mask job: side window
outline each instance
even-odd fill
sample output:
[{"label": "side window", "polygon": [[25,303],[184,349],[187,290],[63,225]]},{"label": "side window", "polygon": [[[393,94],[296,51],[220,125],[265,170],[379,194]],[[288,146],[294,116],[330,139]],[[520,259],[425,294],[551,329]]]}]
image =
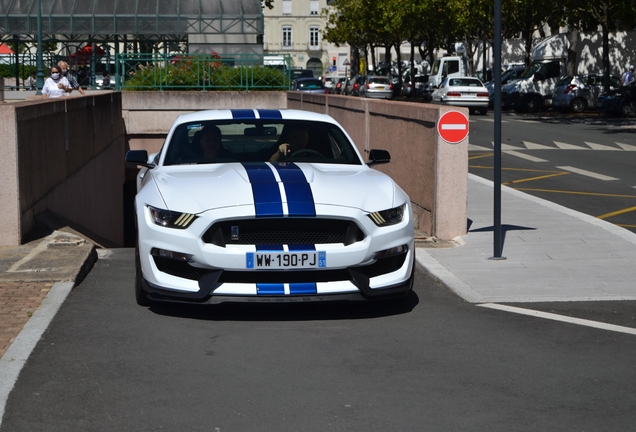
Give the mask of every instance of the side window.
[{"label": "side window", "polygon": [[551,62],[546,65],[546,71],[545,78],[556,78],[560,76],[560,63],[558,62]]},{"label": "side window", "polygon": [[448,74],[457,73],[459,72],[459,61],[455,60],[453,60],[448,62]]}]

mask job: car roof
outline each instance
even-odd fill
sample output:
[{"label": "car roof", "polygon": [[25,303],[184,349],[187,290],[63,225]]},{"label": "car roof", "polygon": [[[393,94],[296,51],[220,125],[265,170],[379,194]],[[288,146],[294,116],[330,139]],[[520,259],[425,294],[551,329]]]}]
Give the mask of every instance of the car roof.
[{"label": "car roof", "polygon": [[235,120],[239,121],[242,119],[263,119],[272,120],[276,119],[289,120],[298,120],[324,122],[338,124],[332,117],[325,114],[321,114],[308,111],[291,109],[225,109],[221,110],[205,110],[181,115],[177,117],[174,124],[179,124],[211,120]]}]

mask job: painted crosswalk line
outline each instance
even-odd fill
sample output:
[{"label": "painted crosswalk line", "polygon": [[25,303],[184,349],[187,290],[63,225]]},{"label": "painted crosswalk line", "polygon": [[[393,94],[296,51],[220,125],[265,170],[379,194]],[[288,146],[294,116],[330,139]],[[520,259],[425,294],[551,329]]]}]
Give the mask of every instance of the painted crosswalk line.
[{"label": "painted crosswalk line", "polygon": [[604,181],[614,181],[619,179],[601,174],[569,166],[559,166],[555,168],[567,171],[593,178]]},{"label": "painted crosswalk line", "polygon": [[586,146],[587,145],[594,150],[615,151],[621,151],[621,149],[620,148],[612,147],[605,145],[589,142],[585,142]]}]

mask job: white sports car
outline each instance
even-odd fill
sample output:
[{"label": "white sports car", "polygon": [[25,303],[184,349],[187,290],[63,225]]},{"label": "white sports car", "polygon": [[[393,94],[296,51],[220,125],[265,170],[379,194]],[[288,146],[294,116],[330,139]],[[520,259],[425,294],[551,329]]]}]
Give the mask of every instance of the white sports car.
[{"label": "white sports car", "polygon": [[126,162],[141,166],[135,203],[137,231],[136,266],[136,299],[139,304],[148,305],[153,300],[217,303],[225,301],[286,301],[376,299],[404,296],[412,289],[414,270],[414,230],[410,198],[391,178],[368,166],[391,161],[386,150],[371,150],[366,165],[342,127],[331,117],[306,111],[249,109],[203,111],[179,116],[174,123],[160,152],[149,157],[145,150],[128,151]]}]

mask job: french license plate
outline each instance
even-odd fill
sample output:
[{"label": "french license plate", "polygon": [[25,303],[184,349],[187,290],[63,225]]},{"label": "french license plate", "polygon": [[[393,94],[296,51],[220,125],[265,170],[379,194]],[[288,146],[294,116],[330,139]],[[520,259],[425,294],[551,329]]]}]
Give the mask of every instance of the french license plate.
[{"label": "french license plate", "polygon": [[295,269],[322,268],[326,268],[326,252],[321,251],[286,252],[270,251],[268,252],[250,252],[246,253],[246,268],[261,269]]},{"label": "french license plate", "polygon": [[378,90],[384,90],[385,88],[385,86],[376,86],[375,89]]}]

